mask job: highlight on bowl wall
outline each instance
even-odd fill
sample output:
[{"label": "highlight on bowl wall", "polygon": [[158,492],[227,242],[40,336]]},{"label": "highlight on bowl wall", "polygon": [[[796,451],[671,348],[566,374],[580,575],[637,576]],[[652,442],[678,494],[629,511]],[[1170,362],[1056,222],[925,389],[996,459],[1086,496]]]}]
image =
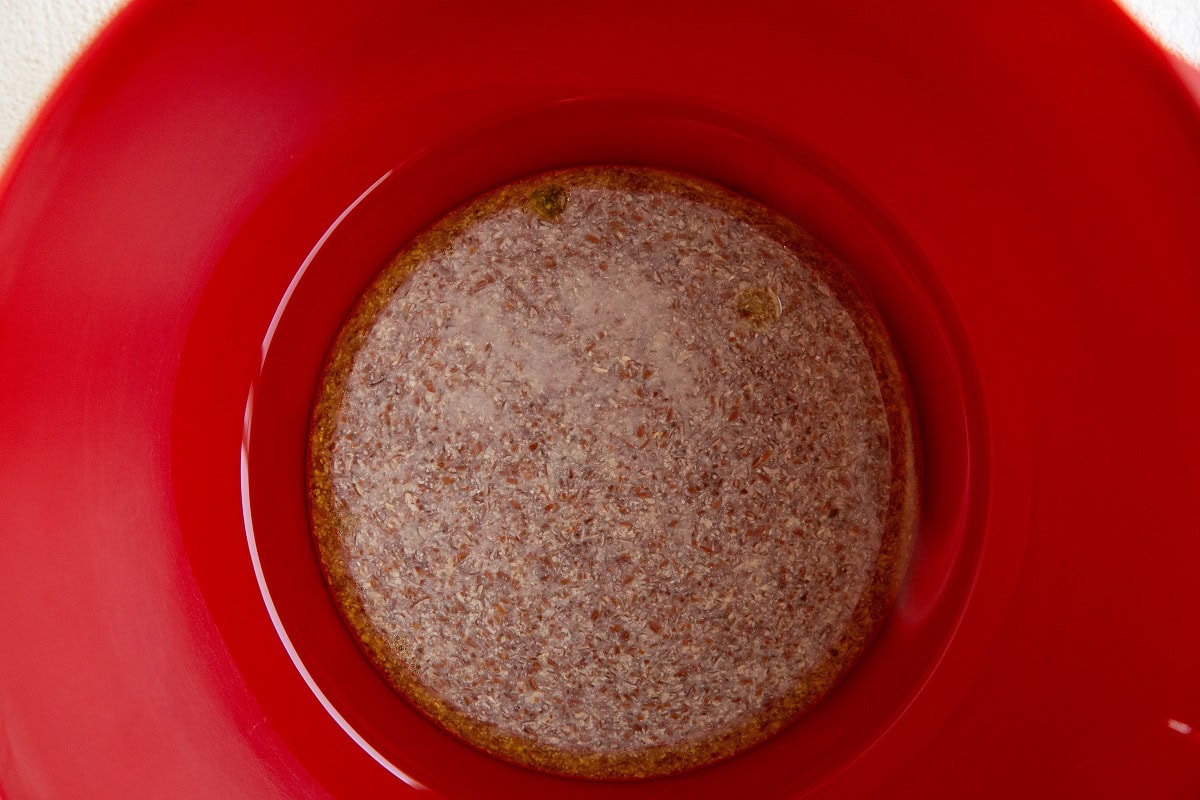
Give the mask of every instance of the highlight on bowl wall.
[{"label": "highlight on bowl wall", "polygon": [[[4,798],[232,797],[941,798],[1200,796],[1200,595],[1196,591],[1200,362],[1200,74],[1189,63],[1191,5],[1137,2],[1172,54],[1110,2],[911,3],[602,3],[134,2],[102,29],[41,106],[0,177],[0,767]],[[22,48],[51,30],[76,31],[14,62],[3,118],[14,133],[103,3],[13,5]]]}]

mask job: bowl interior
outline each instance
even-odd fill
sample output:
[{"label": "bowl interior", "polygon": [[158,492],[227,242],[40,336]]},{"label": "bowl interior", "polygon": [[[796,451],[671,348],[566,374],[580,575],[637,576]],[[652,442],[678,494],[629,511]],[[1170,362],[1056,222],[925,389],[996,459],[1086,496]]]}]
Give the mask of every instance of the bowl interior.
[{"label": "bowl interior", "polygon": [[[660,98],[608,97],[553,104],[514,115],[450,140],[380,174],[315,239],[273,311],[262,342],[260,372],[242,399],[242,508],[262,598],[271,606],[275,632],[288,643],[292,660],[322,704],[385,770],[436,790],[466,797],[499,785],[530,792],[550,791],[564,781],[510,766],[479,754],[430,725],[389,689],[356,647],[327,593],[310,539],[305,496],[305,448],[313,398],[324,357],[342,321],[373,275],[406,240],[456,205],[506,180],[557,167],[599,163],[648,164],[687,172],[720,182],[802,221],[842,257],[880,308],[910,375],[924,457],[924,505],[918,552],[894,617],[864,660],[836,692],[802,720],[762,746],[718,766],[651,784],[572,785],[577,792],[680,796],[750,789],[757,794],[793,793],[839,770],[885,731],[923,683],[944,648],[966,597],[978,554],[986,446],[970,357],[942,289],[909,240],[864,192],[817,155],[777,143],[768,133],[729,115]],[[179,420],[196,418],[187,402],[203,395],[209,403],[218,388],[204,365],[220,365],[230,322],[227,296],[209,295],[198,309],[181,374]],[[305,197],[286,190],[263,203],[264,234],[252,220],[222,261],[216,279],[227,272],[241,294],[267,294],[254,285],[264,277],[240,256],[259,259],[265,239],[277,234],[276,220],[300,214]],[[217,531],[184,527],[196,551],[209,548]],[[196,440],[176,438],[179,454],[210,441],[205,433]],[[239,538],[243,531],[229,527],[218,534]],[[240,653],[234,629],[230,641],[235,659]]]},{"label": "bowl interior", "polygon": [[[981,785],[999,795],[1183,796],[1193,792],[1199,723],[1200,595],[1191,590],[1200,550],[1190,499],[1200,481],[1196,220],[1200,218],[1200,112],[1167,61],[1112,4],[1083,0],[994,4],[872,0],[856,3],[458,3],[298,0],[290,5],[135,0],[61,85],[0,185],[0,528],[6,532],[0,567],[1,786],[11,796],[407,796],[426,786],[446,796],[759,795],[954,797]],[[798,220],[846,261],[883,315],[908,371],[924,451],[924,501],[918,553],[893,617],[860,665],[826,701],[781,735],[728,762],[661,782],[609,785],[557,779],[506,766],[448,738],[392,694],[361,657],[329,601],[308,538],[302,458],[315,379],[334,332],[369,278],[415,233],[483,190],[543,169],[623,162],[677,169],[722,183]]]}]

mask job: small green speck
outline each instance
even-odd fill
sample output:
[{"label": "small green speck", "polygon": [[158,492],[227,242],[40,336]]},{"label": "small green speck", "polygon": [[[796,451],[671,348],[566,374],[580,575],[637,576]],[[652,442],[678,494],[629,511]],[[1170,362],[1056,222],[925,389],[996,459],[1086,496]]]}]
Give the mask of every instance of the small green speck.
[{"label": "small green speck", "polygon": [[737,296],[735,303],[735,308],[739,317],[754,327],[761,330],[766,328],[773,324],[780,318],[782,309],[778,295],[770,287],[753,287],[741,291]]},{"label": "small green speck", "polygon": [[569,196],[565,187],[557,184],[546,184],[535,189],[531,194],[529,203],[531,210],[544,220],[554,222],[561,218],[568,204]]}]

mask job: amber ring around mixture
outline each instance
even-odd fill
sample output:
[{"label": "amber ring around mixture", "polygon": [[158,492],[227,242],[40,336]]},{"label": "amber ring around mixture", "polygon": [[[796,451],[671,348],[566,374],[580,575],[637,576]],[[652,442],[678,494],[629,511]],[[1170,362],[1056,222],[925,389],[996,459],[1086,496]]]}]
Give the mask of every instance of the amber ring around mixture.
[{"label": "amber ring around mixture", "polygon": [[501,759],[556,774],[599,779],[632,779],[670,774],[730,757],[772,735],[825,696],[863,653],[897,595],[913,545],[919,498],[915,436],[904,376],[883,325],[843,266],[793,222],[721,187],[683,175],[637,167],[568,169],[509,185],[460,208],[415,239],[373,282],[346,321],[329,355],[315,405],[309,447],[309,493],[313,536],[332,595],[363,651],[397,692],[448,732]]}]

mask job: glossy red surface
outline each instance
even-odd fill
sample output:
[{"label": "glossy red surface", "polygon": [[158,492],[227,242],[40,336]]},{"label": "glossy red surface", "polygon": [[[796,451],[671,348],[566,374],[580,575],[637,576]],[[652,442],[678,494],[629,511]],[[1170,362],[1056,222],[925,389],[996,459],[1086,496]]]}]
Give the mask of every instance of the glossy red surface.
[{"label": "glossy red surface", "polygon": [[[617,797],[1200,796],[1199,531],[1192,506],[1200,490],[1200,361],[1200,108],[1186,85],[1200,86],[1105,2],[864,2],[840,8],[745,2],[714,10],[683,3],[482,4],[139,2],[119,17],[58,89],[4,178],[0,206],[0,787],[6,799],[100,797]],[[892,620],[862,663],[825,703],[781,735],[733,760],[673,779],[637,784],[580,783],[519,770],[474,752],[427,724],[384,686],[354,647],[324,590],[307,537],[302,464],[305,425],[319,363],[338,323],[373,272],[414,232],[481,190],[536,170],[599,161],[645,163],[691,171],[757,197],[806,224],[847,260],[885,315],[909,371],[924,444],[926,502],[916,563]]]}]

